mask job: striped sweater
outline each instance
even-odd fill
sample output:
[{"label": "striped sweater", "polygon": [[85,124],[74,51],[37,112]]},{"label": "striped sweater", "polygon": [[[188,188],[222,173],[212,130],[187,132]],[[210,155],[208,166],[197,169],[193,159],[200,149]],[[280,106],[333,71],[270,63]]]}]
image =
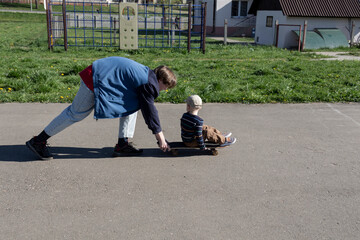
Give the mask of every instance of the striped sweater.
[{"label": "striped sweater", "polygon": [[192,142],[196,140],[201,150],[205,148],[204,140],[202,135],[203,119],[196,115],[193,115],[187,112],[185,113],[184,113],[181,119],[181,137],[183,142]]}]

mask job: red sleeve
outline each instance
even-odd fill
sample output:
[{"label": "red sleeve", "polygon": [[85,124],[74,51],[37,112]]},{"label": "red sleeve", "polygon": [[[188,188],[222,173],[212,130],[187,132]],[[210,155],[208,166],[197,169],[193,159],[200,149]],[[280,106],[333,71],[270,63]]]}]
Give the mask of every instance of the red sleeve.
[{"label": "red sleeve", "polygon": [[82,80],[88,88],[92,91],[94,91],[93,80],[92,69],[92,65],[89,66],[80,72],[79,74]]}]

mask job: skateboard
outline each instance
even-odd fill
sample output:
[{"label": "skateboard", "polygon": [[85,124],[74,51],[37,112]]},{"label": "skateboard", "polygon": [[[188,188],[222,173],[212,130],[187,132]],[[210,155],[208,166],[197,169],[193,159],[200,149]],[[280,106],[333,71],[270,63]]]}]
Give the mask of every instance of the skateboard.
[{"label": "skateboard", "polygon": [[[168,143],[171,149],[170,153],[174,156],[178,155],[178,150],[185,149],[198,149],[200,152],[200,148],[198,147],[190,147],[186,146],[183,142],[171,142],[169,143]],[[205,152],[208,152],[215,156],[218,155],[218,150],[216,149],[220,147],[220,145],[215,143],[205,142],[205,146],[210,149],[209,150],[205,150]]]}]

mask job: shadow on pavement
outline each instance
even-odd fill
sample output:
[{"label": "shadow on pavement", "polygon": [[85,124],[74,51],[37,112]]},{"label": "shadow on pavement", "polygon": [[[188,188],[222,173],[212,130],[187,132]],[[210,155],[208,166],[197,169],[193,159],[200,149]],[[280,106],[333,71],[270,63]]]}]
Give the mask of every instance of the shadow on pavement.
[{"label": "shadow on pavement", "polygon": [[[91,158],[106,158],[111,157],[112,151],[113,148],[88,148],[66,147],[50,147],[50,152],[54,155],[54,159],[69,159],[74,158],[72,159]],[[33,153],[24,145],[2,145],[0,148],[0,161],[26,162],[29,161],[36,161],[38,160],[34,153]]]},{"label": "shadow on pavement", "polygon": [[[97,148],[91,148],[69,147],[50,147],[50,151],[54,156],[54,160],[59,159],[97,159],[112,158],[113,147]],[[21,162],[38,161],[37,157],[24,145],[2,145],[0,148],[0,161],[7,162]],[[143,148],[143,154],[139,156],[123,156],[126,157],[137,157],[141,158],[148,157],[169,158],[170,157],[186,157],[200,155],[209,155],[208,153],[200,151],[196,149],[186,149],[179,151],[178,155],[174,156],[169,152],[164,153],[160,149],[156,148]]]}]

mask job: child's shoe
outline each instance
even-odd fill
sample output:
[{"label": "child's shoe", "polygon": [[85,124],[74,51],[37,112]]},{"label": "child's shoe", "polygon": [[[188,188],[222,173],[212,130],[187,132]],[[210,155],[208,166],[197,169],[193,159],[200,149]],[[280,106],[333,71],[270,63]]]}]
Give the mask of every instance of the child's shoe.
[{"label": "child's shoe", "polygon": [[47,142],[39,142],[35,141],[35,137],[32,138],[32,139],[26,142],[26,146],[34,153],[38,156],[39,159],[44,160],[49,160],[53,158],[53,156],[50,152],[48,147],[47,146]]},{"label": "child's shoe", "polygon": [[226,138],[228,138],[233,134],[230,132],[226,134],[221,134]]},{"label": "child's shoe", "polygon": [[227,137],[225,143],[220,145],[220,147],[224,147],[229,146],[235,143],[236,142],[236,138],[232,138],[228,137],[228,139]]},{"label": "child's shoe", "polygon": [[117,143],[114,149],[113,156],[114,157],[126,156],[135,155],[139,155],[144,151],[141,149],[139,149],[134,146],[131,142],[129,142],[123,145],[124,146],[119,146]]}]

